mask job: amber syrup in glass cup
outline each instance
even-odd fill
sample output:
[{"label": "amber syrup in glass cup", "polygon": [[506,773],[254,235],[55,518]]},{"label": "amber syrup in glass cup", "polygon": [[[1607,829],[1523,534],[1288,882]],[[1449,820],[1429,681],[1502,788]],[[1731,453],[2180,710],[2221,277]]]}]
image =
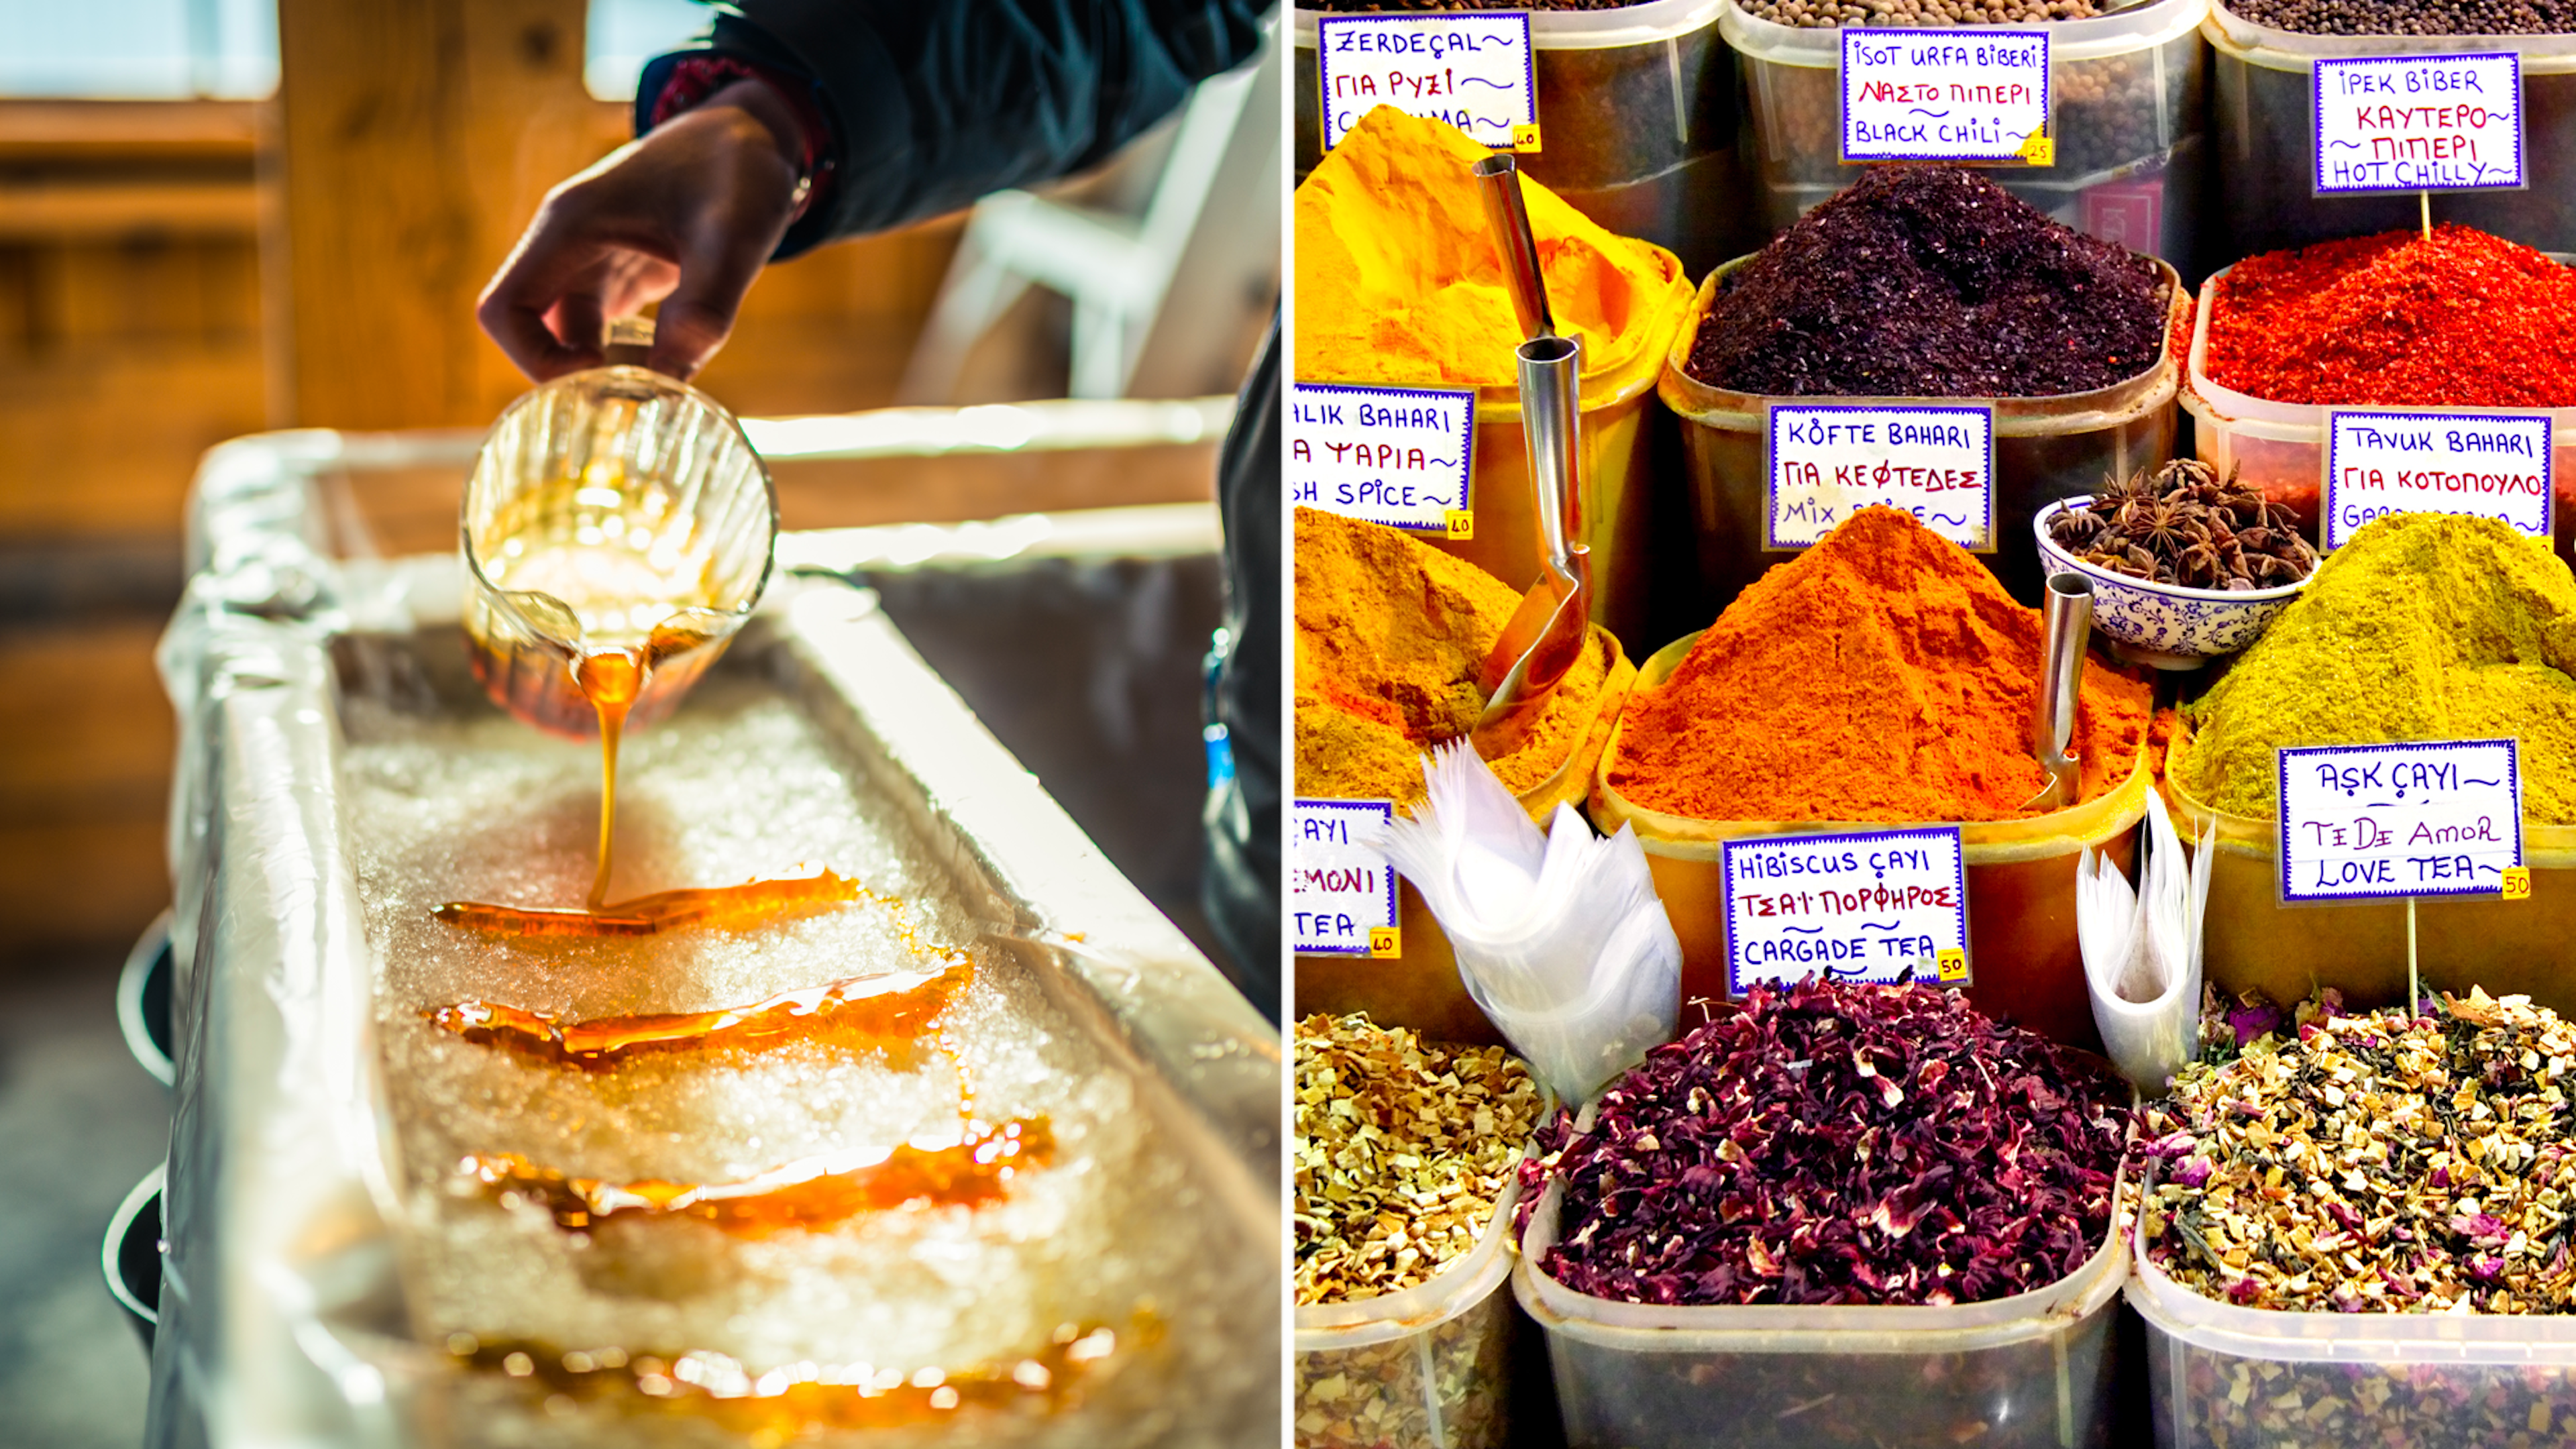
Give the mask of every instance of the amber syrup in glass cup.
[{"label": "amber syrup in glass cup", "polygon": [[521,721],[561,737],[602,741],[604,791],[599,869],[589,904],[602,904],[608,881],[618,745],[623,733],[665,717],[748,619],[768,580],[777,525],[774,491],[765,467],[730,413],[701,392],[643,367],[620,363],[565,376],[522,395],[495,422],[467,485],[460,527],[469,577],[463,624],[475,673],[494,702]]}]

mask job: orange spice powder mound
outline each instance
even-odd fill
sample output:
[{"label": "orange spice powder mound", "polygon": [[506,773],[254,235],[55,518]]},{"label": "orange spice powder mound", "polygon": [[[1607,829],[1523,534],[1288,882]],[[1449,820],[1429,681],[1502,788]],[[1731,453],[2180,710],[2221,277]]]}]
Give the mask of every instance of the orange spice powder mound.
[{"label": "orange spice powder mound", "polygon": [[[1701,636],[1664,685],[1636,690],[1628,706],[1608,779],[1634,806],[1699,820],[1980,822],[2015,817],[2046,780],[2028,745],[2042,641],[2039,612],[2018,604],[1976,558],[1895,509],[1860,510],[1817,545],[1764,573]],[[2153,703],[2149,684],[2088,657],[2082,681],[2075,747],[2083,763],[2083,798],[2095,798],[2129,778]]]}]

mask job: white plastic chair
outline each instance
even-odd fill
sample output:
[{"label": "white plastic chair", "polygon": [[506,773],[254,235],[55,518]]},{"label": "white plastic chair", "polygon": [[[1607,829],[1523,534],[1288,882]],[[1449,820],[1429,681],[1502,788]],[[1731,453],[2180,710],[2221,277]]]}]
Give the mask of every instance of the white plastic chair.
[{"label": "white plastic chair", "polygon": [[1035,284],[1059,293],[1073,301],[1069,395],[1078,398],[1114,398],[1124,395],[1187,248],[1221,181],[1227,156],[1262,69],[1276,60],[1264,58],[1201,83],[1184,105],[1166,161],[1140,216],[1128,216],[1070,205],[1018,190],[999,191],[978,201],[908,364],[898,396],[906,402],[942,402],[951,398],[972,346]]}]

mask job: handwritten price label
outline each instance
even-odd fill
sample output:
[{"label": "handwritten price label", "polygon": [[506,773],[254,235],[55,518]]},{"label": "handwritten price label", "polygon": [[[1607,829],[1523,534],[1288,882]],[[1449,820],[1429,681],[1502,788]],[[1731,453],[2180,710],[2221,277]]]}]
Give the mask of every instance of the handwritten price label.
[{"label": "handwritten price label", "polygon": [[1539,133],[1528,14],[1522,12],[1323,16],[1317,22],[1324,147],[1330,150],[1371,108],[1389,104],[1410,115],[1443,121],[1495,150],[1538,151]]},{"label": "handwritten price label", "polygon": [[1290,396],[1288,493],[1292,502],[1383,525],[1471,538],[1470,488],[1475,404],[1473,391],[1426,390],[1291,383]]},{"label": "handwritten price label", "polygon": [[1380,943],[1396,941],[1396,877],[1381,853],[1363,844],[1393,816],[1391,801],[1298,799],[1293,802],[1288,911],[1295,953],[1364,956],[1390,954],[1379,950]]},{"label": "handwritten price label", "polygon": [[2043,29],[1939,30],[1845,28],[1841,33],[1841,145],[1846,162],[1917,160],[1997,162],[2043,167],[2054,165],[2049,129],[2052,97],[2049,32]]},{"label": "handwritten price label", "polygon": [[2513,739],[2280,749],[2279,753],[2281,895],[2291,903],[2510,893],[2507,872],[2523,866],[2518,747]]},{"label": "handwritten price label", "polygon": [[2428,512],[2498,518],[2531,537],[2550,538],[2554,531],[2552,419],[2543,414],[2336,411],[2331,413],[2324,488],[2325,547],[2337,548],[2366,523],[2396,512]]},{"label": "handwritten price label", "polygon": [[1766,419],[1767,499],[1764,548],[1785,551],[1813,545],[1859,508],[1878,504],[1906,511],[1935,532],[1977,553],[1993,550],[1993,414],[1990,406],[1772,403]]},{"label": "handwritten price label", "polygon": [[2524,107],[2518,53],[2507,52],[2316,59],[2312,75],[2314,190],[2320,194],[2513,188],[2525,185]]},{"label": "handwritten price label", "polygon": [[1740,994],[1754,982],[1796,980],[1812,975],[1852,981],[1968,983],[1966,892],[1960,830],[1946,827],[1825,835],[1755,837],[1725,841],[1721,860],[1726,901],[1729,993]]}]

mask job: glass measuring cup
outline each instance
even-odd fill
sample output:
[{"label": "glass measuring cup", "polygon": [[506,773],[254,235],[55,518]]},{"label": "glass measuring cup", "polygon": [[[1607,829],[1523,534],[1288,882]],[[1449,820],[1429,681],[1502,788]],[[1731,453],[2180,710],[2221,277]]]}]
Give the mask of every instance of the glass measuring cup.
[{"label": "glass measuring cup", "polygon": [[768,580],[777,525],[774,491],[765,467],[729,411],[696,389],[640,366],[615,364],[562,377],[517,398],[493,425],[467,484],[460,528],[469,574],[464,619],[474,670],[491,698],[513,716],[551,734],[584,740],[600,736],[605,712],[623,704],[608,727],[645,725],[666,716],[749,616]]}]

